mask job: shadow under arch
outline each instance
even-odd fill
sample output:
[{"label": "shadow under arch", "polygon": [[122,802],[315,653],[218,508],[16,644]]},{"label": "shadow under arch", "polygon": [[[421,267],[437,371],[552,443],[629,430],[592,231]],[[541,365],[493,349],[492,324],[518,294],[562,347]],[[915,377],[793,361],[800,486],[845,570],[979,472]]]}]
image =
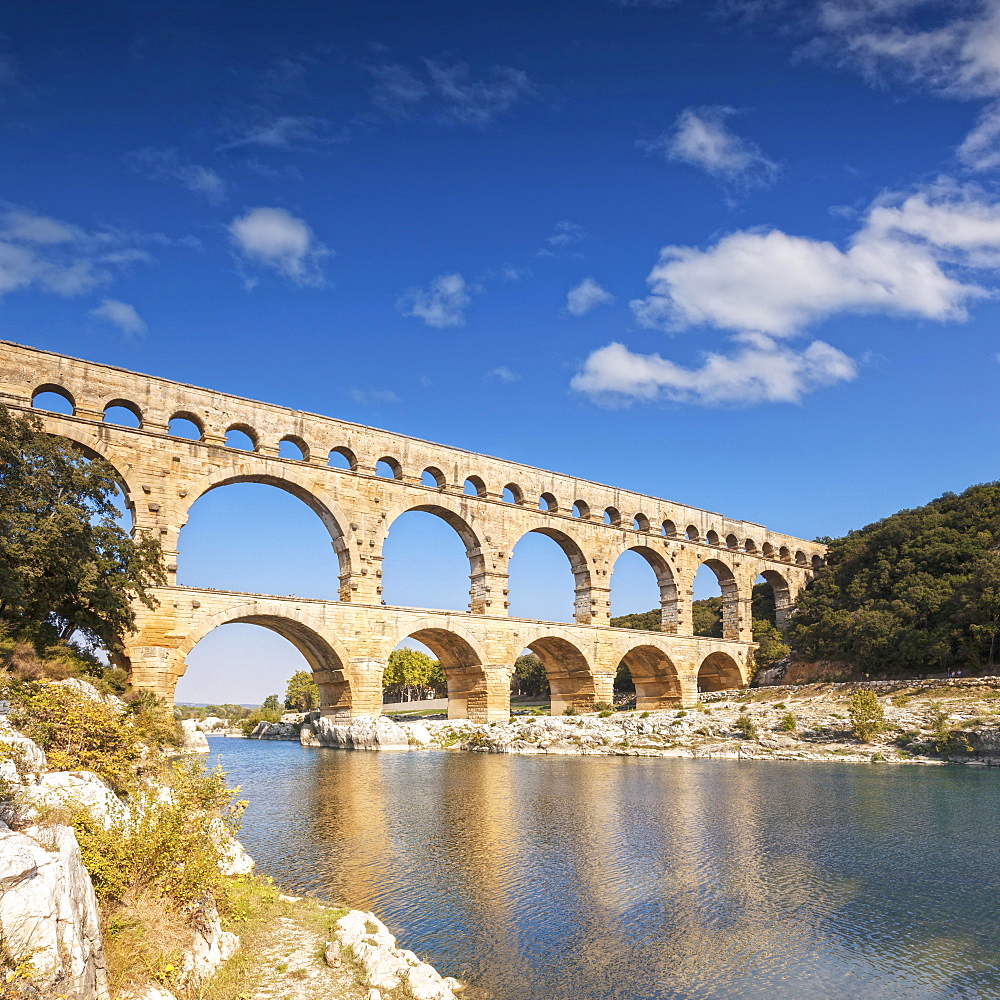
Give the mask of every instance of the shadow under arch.
[{"label": "shadow under arch", "polygon": [[525,645],[542,661],[550,686],[550,711],[553,716],[561,714],[571,706],[582,713],[592,711],[596,698],[595,680],[590,664],[582,651],[568,639],[549,634],[532,640]]},{"label": "shadow under arch", "polygon": [[486,579],[486,563],[479,534],[461,509],[461,503],[456,503],[450,498],[441,496],[430,502],[403,502],[391,509],[384,520],[378,541],[379,553],[384,554],[385,543],[394,522],[403,515],[411,512],[428,513],[442,520],[454,530],[465,547],[465,552],[469,562],[469,610],[473,613],[484,613],[493,600]]},{"label": "shadow under arch", "polygon": [[636,695],[636,711],[649,711],[680,704],[682,695],[679,678],[675,666],[665,652],[655,646],[646,644],[634,647],[623,656],[622,661],[629,670],[635,687]]},{"label": "shadow under arch", "polygon": [[202,497],[213,491],[233,484],[250,483],[275,487],[291,495],[303,503],[318,516],[330,536],[332,548],[338,560],[339,590],[339,600],[349,602],[351,598],[351,583],[352,561],[347,535],[342,526],[349,523],[346,516],[340,509],[317,496],[308,481],[293,467],[279,475],[264,473],[249,473],[239,468],[220,469],[189,486],[183,510],[175,527],[178,532],[187,522],[194,504]]},{"label": "shadow under arch", "polygon": [[216,628],[228,624],[250,624],[264,627],[287,639],[302,655],[311,669],[320,691],[320,709],[325,716],[349,717],[352,704],[352,689],[350,672],[347,667],[349,660],[346,650],[335,637],[323,635],[319,625],[297,610],[254,602],[221,611],[202,621],[189,632],[177,647],[181,657],[182,668],[175,679],[175,683],[187,671],[186,657],[197,643]]},{"label": "shadow under arch", "polygon": [[745,684],[738,664],[728,653],[717,651],[707,655],[698,670],[697,682],[699,691],[718,691],[739,688]]},{"label": "shadow under arch", "polygon": [[722,598],[722,638],[728,641],[739,641],[740,630],[739,588],[733,569],[727,563],[715,558],[710,558],[701,563],[714,573],[720,587]]},{"label": "shadow under arch", "polygon": [[518,542],[528,534],[539,534],[552,539],[564,553],[569,561],[574,580],[574,620],[579,624],[588,624],[593,616],[591,605],[591,594],[592,578],[590,568],[582,547],[578,541],[565,531],[547,526],[540,526],[528,530],[515,539],[510,550],[511,554]]},{"label": "shadow under arch", "polygon": [[766,569],[759,573],[770,586],[774,599],[775,625],[783,631],[789,623],[792,612],[794,610],[789,582],[784,575],[774,569]]},{"label": "shadow under arch", "polygon": [[488,694],[486,684],[487,679],[483,666],[485,658],[474,638],[459,628],[441,628],[439,624],[416,622],[402,639],[411,638],[428,647],[440,662],[448,687],[448,719],[470,719],[474,721],[488,721]]},{"label": "shadow under arch", "polygon": [[673,571],[667,558],[654,548],[640,544],[625,547],[616,557],[615,562],[627,551],[635,552],[642,557],[652,570],[655,576],[659,590],[659,595],[661,614],[661,632],[668,634],[677,634],[679,625],[678,591]]}]

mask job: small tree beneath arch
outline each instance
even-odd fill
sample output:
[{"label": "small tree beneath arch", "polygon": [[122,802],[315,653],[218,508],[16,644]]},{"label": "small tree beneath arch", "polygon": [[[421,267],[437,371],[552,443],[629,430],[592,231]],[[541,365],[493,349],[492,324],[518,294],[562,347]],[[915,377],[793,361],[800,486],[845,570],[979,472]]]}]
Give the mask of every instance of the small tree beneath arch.
[{"label": "small tree beneath arch", "polygon": [[113,652],[121,649],[125,636],[135,628],[134,601],[155,607],[149,588],[165,581],[161,550],[155,538],[134,539],[116,522],[120,513],[113,502],[119,490],[115,472],[107,462],[88,459],[68,441],[48,435],[35,415],[15,416],[0,404],[0,622],[14,637],[31,641],[38,649],[75,635]]},{"label": "small tree beneath arch", "polygon": [[311,670],[301,670],[294,673],[287,683],[285,699],[285,707],[291,711],[304,712],[313,711],[319,707],[320,699],[320,692]]}]

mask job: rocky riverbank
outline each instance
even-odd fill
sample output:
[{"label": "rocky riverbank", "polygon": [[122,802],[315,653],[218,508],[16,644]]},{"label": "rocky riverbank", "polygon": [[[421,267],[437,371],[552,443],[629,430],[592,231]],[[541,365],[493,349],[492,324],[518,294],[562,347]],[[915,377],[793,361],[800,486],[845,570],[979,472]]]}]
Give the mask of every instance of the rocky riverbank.
[{"label": "rocky riverbank", "polygon": [[[464,720],[433,720],[397,722],[384,716],[358,718],[346,726],[312,713],[296,721],[259,725],[254,738],[299,740],[303,745],[359,749],[429,749],[528,754],[564,754],[917,763],[951,762],[1000,764],[1000,677],[960,679],[800,685],[703,694],[696,707],[645,712],[600,712],[573,716],[515,715],[506,723],[477,724]],[[849,701],[855,690],[867,687],[875,692],[884,715],[884,728],[865,743],[852,732]]]},{"label": "rocky riverbank", "polygon": [[[211,880],[230,904],[225,908],[206,892],[191,905],[175,905],[158,895],[116,901],[113,917],[99,902],[76,828],[105,830],[111,841],[151,819],[157,804],[180,794],[173,786],[147,782],[148,796],[122,797],[94,771],[53,771],[42,748],[0,716],[0,996],[7,1000],[164,1000],[209,995],[220,1000],[311,1000],[320,995],[329,1000],[377,1000],[406,997],[415,1000],[453,1000],[463,984],[443,976],[400,945],[373,913],[328,907],[314,901],[280,895],[269,881],[252,874],[254,863],[221,820],[206,812],[199,828],[216,846],[211,864],[219,870]],[[119,944],[112,957],[109,940],[135,927],[140,914],[158,931],[160,959],[153,964]],[[126,716],[124,702],[101,695],[86,682],[60,682],[76,696]],[[187,724],[181,753],[208,752],[203,732]],[[149,837],[164,832],[150,825]],[[147,749],[149,755],[177,753]]]}]

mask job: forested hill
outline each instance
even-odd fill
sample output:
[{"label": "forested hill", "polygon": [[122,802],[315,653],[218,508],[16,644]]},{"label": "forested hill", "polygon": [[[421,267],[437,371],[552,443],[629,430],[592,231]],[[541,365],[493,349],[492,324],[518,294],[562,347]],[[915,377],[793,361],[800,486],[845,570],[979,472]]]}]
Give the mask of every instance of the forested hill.
[{"label": "forested hill", "polygon": [[798,657],[813,660],[843,660],[859,669],[878,674],[905,674],[956,669],[974,672],[997,665],[1000,639],[1000,482],[972,486],[959,495],[948,493],[923,507],[905,510],[830,542],[827,564],[799,600],[789,639]]}]

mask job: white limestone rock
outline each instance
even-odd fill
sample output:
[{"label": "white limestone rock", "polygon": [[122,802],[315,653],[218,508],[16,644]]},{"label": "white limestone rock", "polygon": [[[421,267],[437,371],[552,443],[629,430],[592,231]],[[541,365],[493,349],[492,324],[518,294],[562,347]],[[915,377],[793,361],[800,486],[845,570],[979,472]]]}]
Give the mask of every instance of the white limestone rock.
[{"label": "white limestone rock", "polygon": [[197,720],[182,720],[181,725],[184,736],[181,751],[185,753],[206,754],[211,751],[205,733],[199,729]]},{"label": "white limestone rock", "polygon": [[228,728],[228,720],[214,716],[209,716],[200,720],[195,720],[195,728],[206,733]]},{"label": "white limestone rock", "polygon": [[78,678],[68,678],[54,683],[65,688],[80,697],[93,701],[104,703],[114,708],[120,712],[125,710],[125,703],[118,697],[110,694],[106,695],[100,693],[94,685]]},{"label": "white limestone rock", "polygon": [[22,792],[22,800],[36,811],[41,808],[75,811],[84,810],[96,821],[106,828],[130,820],[130,810],[98,775],[88,771],[72,771],[68,772],[54,772],[42,775],[37,784],[26,788]]},{"label": "white limestone rock", "polygon": [[282,722],[272,723],[261,721],[256,726],[250,735],[251,739],[299,741],[300,737],[299,725],[295,723],[286,723]]},{"label": "white limestone rock", "polygon": [[175,995],[157,986],[148,986],[140,992],[131,991],[120,995],[119,1000],[176,1000]]},{"label": "white limestone rock", "polygon": [[187,987],[197,988],[216,972],[221,965],[235,954],[239,947],[240,941],[238,935],[223,931],[215,902],[211,896],[205,896],[192,915],[191,921],[195,929],[191,945],[184,955],[181,968],[181,978]]},{"label": "white limestone rock", "polygon": [[432,742],[432,738],[430,733],[426,726],[420,723],[409,723],[402,726],[407,733],[410,741],[413,745],[422,746],[429,746]]},{"label": "white limestone rock", "polygon": [[97,904],[91,880],[81,861],[79,848],[70,826],[34,827],[15,833],[0,822],[0,935],[8,952],[16,959],[31,957],[37,984],[56,994],[79,1000],[105,1000],[109,995]]},{"label": "white limestone rock", "polygon": [[253,870],[255,863],[238,839],[234,838],[221,819],[217,818],[212,821],[211,828],[212,836],[222,851],[223,855],[220,865],[220,872],[226,876],[236,876],[250,874]]},{"label": "white limestone rock", "polygon": [[43,750],[29,738],[14,729],[5,717],[0,717],[0,778],[16,784],[34,784],[47,766],[46,756]]},{"label": "white limestone rock", "polygon": [[378,990],[390,991],[404,985],[415,1000],[455,1000],[455,994],[451,984],[456,981],[445,979],[430,965],[421,961],[414,953],[397,947],[395,938],[374,914],[353,910],[335,922],[334,931],[343,948],[349,946],[354,958],[360,965],[363,976],[369,987]]},{"label": "white limestone rock", "polygon": [[300,737],[302,744],[310,746],[326,746],[350,749],[409,749],[410,742],[407,730],[385,716],[363,716],[351,721],[349,725],[339,724],[326,717],[317,718],[304,725]]}]

